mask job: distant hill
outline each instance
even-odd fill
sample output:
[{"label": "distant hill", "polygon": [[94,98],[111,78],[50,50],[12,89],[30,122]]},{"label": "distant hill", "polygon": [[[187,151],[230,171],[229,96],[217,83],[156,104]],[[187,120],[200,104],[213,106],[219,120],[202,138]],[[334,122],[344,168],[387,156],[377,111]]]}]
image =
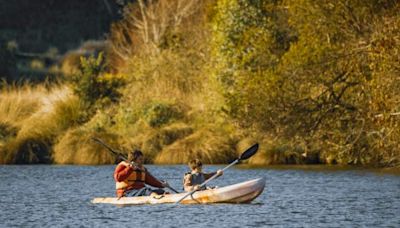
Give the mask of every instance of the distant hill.
[{"label": "distant hill", "polygon": [[56,48],[59,53],[63,53],[70,49],[76,48],[84,41],[91,39],[99,39],[105,36],[108,31],[112,21],[118,19],[119,15],[120,7],[115,0],[21,0],[0,0],[0,40],[7,42],[13,41],[18,47],[20,51],[25,52],[43,53],[47,51],[51,48]]}]

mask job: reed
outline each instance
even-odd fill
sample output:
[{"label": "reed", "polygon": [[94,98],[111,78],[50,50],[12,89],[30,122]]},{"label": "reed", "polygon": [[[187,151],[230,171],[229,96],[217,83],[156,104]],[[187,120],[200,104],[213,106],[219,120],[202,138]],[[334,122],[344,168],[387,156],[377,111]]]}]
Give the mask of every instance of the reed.
[{"label": "reed", "polygon": [[197,158],[201,159],[205,164],[221,164],[226,163],[236,158],[235,147],[235,141],[227,134],[210,129],[205,128],[197,130],[197,131],[181,140],[177,141],[170,145],[165,147],[155,158],[154,162],[158,164],[185,164],[192,159]]},{"label": "reed", "polygon": [[1,110],[0,112],[2,129],[2,136],[1,140],[3,145],[1,151],[2,155],[1,163],[50,163],[52,148],[55,139],[70,127],[78,124],[81,117],[80,113],[81,107],[77,98],[73,97],[68,87],[64,86],[56,86],[52,88],[46,88],[43,86],[32,86],[26,85],[19,88],[15,87],[3,90],[0,102]]},{"label": "reed", "polygon": [[30,116],[38,110],[40,106],[41,102],[41,96],[48,94],[44,86],[33,87],[27,84],[24,85],[20,87],[13,85],[4,85],[0,92],[0,120],[3,122],[16,123],[20,123],[21,120],[25,119]]},{"label": "reed", "polygon": [[112,146],[118,149],[119,141],[118,136],[106,133],[100,133],[89,131],[81,127],[73,129],[69,129],[64,135],[59,138],[58,143],[54,147],[53,159],[54,163],[59,164],[72,164],[87,165],[110,164],[115,163],[116,158],[111,154],[103,147],[94,142],[91,137],[95,136],[101,138]]}]

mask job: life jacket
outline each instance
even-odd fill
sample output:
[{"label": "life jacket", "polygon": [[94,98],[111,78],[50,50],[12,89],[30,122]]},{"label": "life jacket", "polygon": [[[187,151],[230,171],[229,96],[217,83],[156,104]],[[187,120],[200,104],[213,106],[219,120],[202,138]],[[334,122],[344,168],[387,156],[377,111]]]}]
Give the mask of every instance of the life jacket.
[{"label": "life jacket", "polygon": [[[190,178],[192,186],[199,185],[200,185],[205,182],[206,179],[204,174],[202,173],[195,173],[187,172],[189,173],[185,173],[184,179],[187,175],[190,175]],[[206,188],[206,186],[204,186],[199,190],[205,190]]]},{"label": "life jacket", "polygon": [[136,182],[140,182],[144,183],[146,178],[146,170],[142,170],[136,167],[133,167],[134,170],[132,172],[125,180],[120,182],[116,182],[116,189],[124,189],[135,184]]}]

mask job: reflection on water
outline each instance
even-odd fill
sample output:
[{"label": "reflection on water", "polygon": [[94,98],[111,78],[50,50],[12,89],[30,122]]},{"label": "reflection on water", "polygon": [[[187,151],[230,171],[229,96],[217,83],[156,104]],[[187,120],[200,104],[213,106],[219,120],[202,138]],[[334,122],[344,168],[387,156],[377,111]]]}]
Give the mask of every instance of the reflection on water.
[{"label": "reflection on water", "polygon": [[[94,205],[89,202],[95,197],[114,196],[114,183],[112,177],[114,166],[0,166],[0,227],[66,227],[114,227],[118,226],[163,227],[181,227],[185,226],[196,227],[263,227],[267,226],[288,227],[313,227],[317,226],[332,227],[366,226],[371,227],[400,227],[400,176],[377,172],[379,170],[345,169],[337,169],[330,167],[313,166],[306,169],[302,167],[273,167],[266,169],[245,167],[241,166],[227,170],[222,178],[215,180],[214,185],[223,186],[259,177],[266,177],[268,183],[263,193],[252,204],[232,205],[227,204],[209,205],[179,205],[175,207],[168,205],[147,205],[124,207],[118,207],[111,205]],[[182,177],[187,168],[183,166],[148,166],[151,172],[156,176],[169,181],[174,188],[181,189]],[[207,166],[204,171],[213,171],[223,166]]]}]

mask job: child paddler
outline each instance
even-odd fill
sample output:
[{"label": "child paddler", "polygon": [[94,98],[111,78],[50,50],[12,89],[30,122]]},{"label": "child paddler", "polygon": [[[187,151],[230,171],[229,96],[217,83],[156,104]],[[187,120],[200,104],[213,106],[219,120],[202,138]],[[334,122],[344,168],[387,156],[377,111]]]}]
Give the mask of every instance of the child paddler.
[{"label": "child paddler", "polygon": [[202,190],[204,190],[208,188],[205,186],[200,187],[201,184],[211,177],[216,174],[219,176],[223,175],[223,171],[221,170],[216,171],[218,172],[208,173],[203,173],[202,170],[202,164],[201,160],[197,159],[196,159],[189,161],[188,165],[191,170],[191,172],[186,173],[184,176],[183,184],[184,188],[185,191]]},{"label": "child paddler", "polygon": [[[161,194],[167,193],[162,189],[169,186],[167,182],[163,182],[154,177],[143,165],[144,161],[144,156],[142,152],[138,150],[136,150],[128,154],[128,162],[123,161],[119,163],[115,169],[114,174],[114,178],[116,182],[116,191],[117,197],[130,196],[148,196],[154,194],[163,195]],[[146,184],[156,188],[149,188],[151,187],[146,186]]]}]

